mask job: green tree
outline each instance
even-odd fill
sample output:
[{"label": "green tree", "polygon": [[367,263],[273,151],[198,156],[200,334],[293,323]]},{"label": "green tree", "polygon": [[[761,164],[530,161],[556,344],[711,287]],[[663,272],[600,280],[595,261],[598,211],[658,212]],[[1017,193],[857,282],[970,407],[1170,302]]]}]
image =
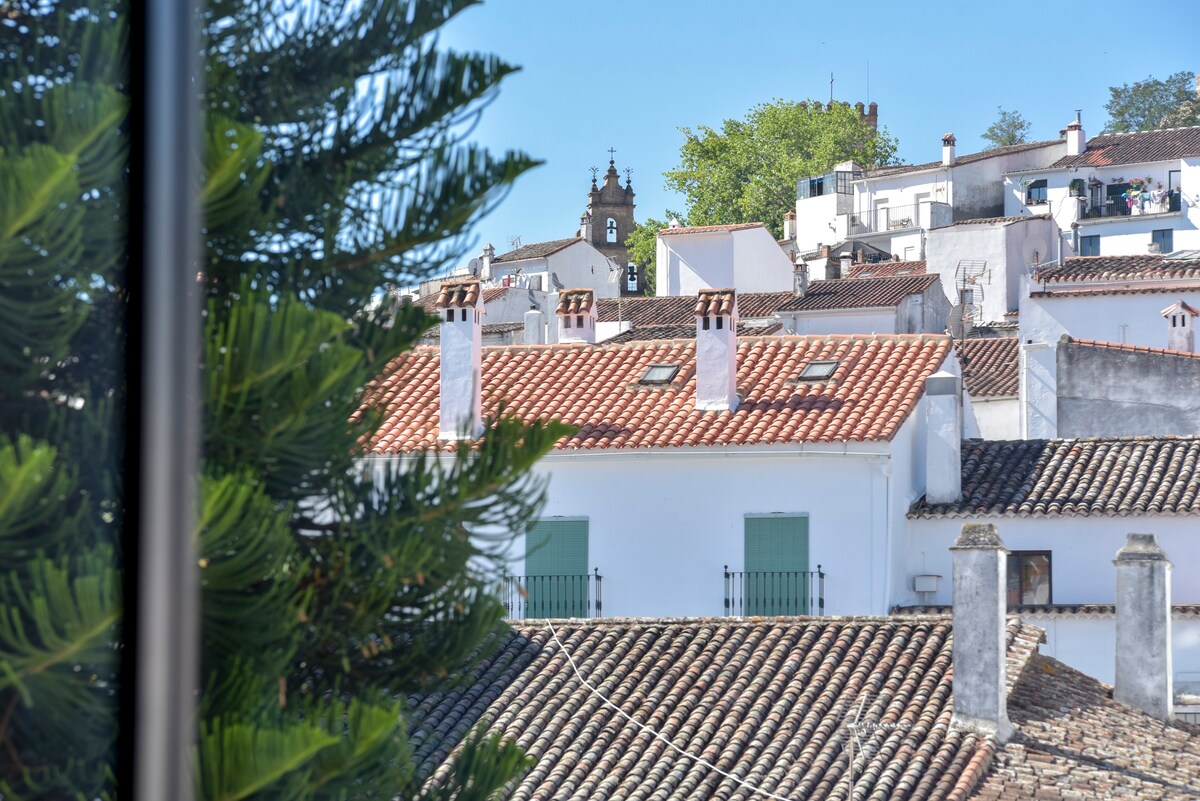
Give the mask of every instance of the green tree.
[{"label": "green tree", "polygon": [[658,232],[667,227],[672,219],[678,219],[682,225],[687,225],[686,216],[667,210],[663,219],[647,218],[637,225],[625,242],[630,259],[645,276],[645,295],[656,295],[656,260]]},{"label": "green tree", "polygon": [[[462,122],[480,109],[512,68],[493,58],[437,50],[435,31],[471,2],[310,3],[297,15],[275,2],[208,3],[208,89],[206,97],[204,433],[199,531],[203,660],[198,697],[198,798],[484,798],[525,767],[519,749],[494,739],[468,738],[449,786],[425,792],[409,758],[404,694],[433,689],[496,632],[503,610],[494,596],[502,534],[488,540],[479,532],[520,530],[540,506],[545,488],[527,470],[567,429],[501,418],[474,448],[412,459],[396,472],[363,472],[355,459],[378,420],[371,382],[433,322],[417,308],[366,303],[385,283],[428,274],[457,256],[461,233],[532,161],[520,154],[493,156],[461,143]],[[119,554],[114,545],[124,509],[119,481],[121,377],[110,365],[119,358],[123,276],[127,155],[123,131],[128,45],[120,4],[58,0],[5,27],[0,79],[22,90],[0,94],[0,305],[0,403],[0,794],[7,798],[111,797],[116,688],[114,653],[120,635]],[[354,90],[373,75],[377,83],[369,94]],[[81,64],[107,68],[84,77]]]},{"label": "green tree", "polygon": [[842,103],[794,102],[778,100],[753,106],[744,120],[725,120],[720,131],[702,125],[696,130],[681,128],[684,137],[678,166],[664,173],[667,188],[682,193],[687,201],[686,214],[692,226],[762,221],[777,238],[782,235],[783,214],[795,207],[797,180],[803,176],[824,174],[839,162],[852,160],[867,168],[891,162],[897,144],[885,129],[877,132],[849,105]]},{"label": "green tree", "polygon": [[981,138],[989,142],[995,147],[1014,145],[1026,142],[1032,126],[1019,111],[1007,111],[998,105],[998,115],[996,120],[981,134]]},{"label": "green tree", "polygon": [[1181,71],[1160,80],[1150,77],[1132,84],[1109,87],[1110,98],[1105,107],[1110,118],[1102,133],[1119,133],[1148,130],[1196,123],[1196,115],[1200,112],[1195,101],[1194,76],[1190,71]]}]

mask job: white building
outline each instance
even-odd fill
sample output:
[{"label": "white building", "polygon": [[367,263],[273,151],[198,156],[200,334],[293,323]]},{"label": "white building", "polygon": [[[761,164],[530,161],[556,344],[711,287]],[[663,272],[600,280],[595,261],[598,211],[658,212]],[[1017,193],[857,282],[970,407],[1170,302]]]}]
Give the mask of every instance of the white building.
[{"label": "white building", "polygon": [[809,283],[804,281],[795,296],[776,310],[784,334],[895,334],[946,333],[951,307],[937,275],[931,274],[904,275],[826,280]]},{"label": "white building", "polygon": [[984,336],[955,339],[955,347],[962,371],[964,383],[981,437],[986,440],[1007,440],[1020,438],[1019,377],[1019,342],[1014,331],[1012,336]]},{"label": "white building", "polygon": [[672,227],[660,231],[657,240],[656,267],[656,296],[695,296],[701,289],[736,287],[739,292],[749,293],[787,291],[793,288],[793,263],[762,223],[686,227],[681,227],[674,220]]},{"label": "white building", "polygon": [[940,161],[863,170],[851,162],[839,163],[830,174],[800,178],[798,184],[796,211],[796,244],[801,253],[849,239],[861,240],[907,261],[925,258],[925,232],[963,220],[1005,215],[1004,174],[1013,170],[1047,166],[1063,156],[1065,145],[1062,140],[1042,141],[989,149],[975,154],[957,155],[955,136],[944,135]]},{"label": "white building", "polygon": [[1066,154],[1050,165],[1010,170],[1005,176],[1004,215],[1050,214],[1062,230],[1071,233],[1075,252],[1085,256],[1137,255],[1200,248],[1200,126],[1098,136],[1086,141],[1079,117],[1066,128]]}]

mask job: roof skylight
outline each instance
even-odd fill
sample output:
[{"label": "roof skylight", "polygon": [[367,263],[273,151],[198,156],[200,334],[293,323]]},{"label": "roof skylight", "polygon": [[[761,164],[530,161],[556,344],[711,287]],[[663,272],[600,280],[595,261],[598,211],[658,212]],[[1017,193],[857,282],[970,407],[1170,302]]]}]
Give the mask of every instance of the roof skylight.
[{"label": "roof skylight", "polygon": [[650,365],[638,382],[639,384],[652,386],[669,384],[679,370],[679,365],[673,364]]},{"label": "roof skylight", "polygon": [[799,375],[799,380],[818,380],[829,379],[835,371],[839,363],[837,360],[812,360],[801,371]]}]

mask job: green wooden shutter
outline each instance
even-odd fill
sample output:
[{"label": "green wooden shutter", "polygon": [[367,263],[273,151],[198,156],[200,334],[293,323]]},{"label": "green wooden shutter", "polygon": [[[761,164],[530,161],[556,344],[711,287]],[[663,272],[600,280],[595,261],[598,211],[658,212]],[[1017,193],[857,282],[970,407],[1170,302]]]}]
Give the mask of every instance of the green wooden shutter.
[{"label": "green wooden shutter", "polygon": [[811,594],[808,560],[808,517],[804,515],[762,515],[745,517],[744,592],[744,608],[747,615],[810,615],[809,599]]},{"label": "green wooden shutter", "polygon": [[575,519],[549,519],[536,521],[529,526],[526,536],[525,585],[528,595],[527,617],[588,617],[588,521]]}]

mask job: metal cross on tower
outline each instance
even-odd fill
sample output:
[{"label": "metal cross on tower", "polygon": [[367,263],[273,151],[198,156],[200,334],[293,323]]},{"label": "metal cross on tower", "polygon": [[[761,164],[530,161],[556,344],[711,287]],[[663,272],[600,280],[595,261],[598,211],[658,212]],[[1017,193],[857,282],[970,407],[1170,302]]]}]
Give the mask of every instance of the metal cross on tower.
[{"label": "metal cross on tower", "polygon": [[615,148],[609,147],[608,151],[610,154],[610,163],[613,162],[615,155]]}]

